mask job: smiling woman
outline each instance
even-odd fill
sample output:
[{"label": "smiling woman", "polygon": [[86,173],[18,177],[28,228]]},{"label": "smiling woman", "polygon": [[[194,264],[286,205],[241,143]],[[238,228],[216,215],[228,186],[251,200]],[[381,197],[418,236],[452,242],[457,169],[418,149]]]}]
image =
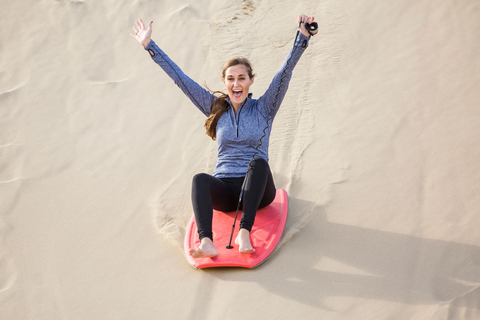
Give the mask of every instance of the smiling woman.
[{"label": "smiling woman", "polygon": [[249,90],[250,85],[252,85],[254,81],[254,76],[252,72],[252,68],[250,62],[245,58],[234,58],[226,63],[223,73],[223,81],[226,88],[232,104],[236,114],[241,104],[247,97]]},{"label": "smiling woman", "polygon": [[207,133],[212,139],[217,141],[218,148],[217,165],[212,175],[202,173],[194,176],[192,186],[192,202],[201,245],[188,251],[193,258],[217,256],[218,252],[213,244],[212,223],[213,209],[224,212],[233,211],[241,206],[242,214],[239,233],[235,241],[241,254],[250,254],[255,252],[250,240],[250,232],[254,223],[257,210],[269,205],[275,199],[276,189],[268,162],[268,151],[271,128],[268,122],[273,120],[285,95],[295,66],[308,45],[311,34],[307,29],[308,25],[314,21],[313,17],[301,14],[296,21],[299,27],[292,47],[284,63],[266,91],[259,99],[253,99],[249,90],[254,81],[254,76],[251,64],[246,58],[239,57],[229,60],[224,66],[222,76],[226,92],[210,92],[188,77],[151,39],[152,23],[146,27],[141,19],[137,21],[133,36],[150,54],[152,58],[174,81],[193,103],[207,118],[205,125]]},{"label": "smiling woman", "polygon": [[213,92],[213,94],[221,94],[212,103],[210,114],[205,123],[206,133],[214,140],[216,140],[216,127],[218,120],[228,108],[232,105],[235,115],[236,115],[242,103],[248,96],[250,86],[254,81],[253,69],[249,60],[243,57],[237,57],[231,59],[225,63],[222,72],[222,76],[223,82],[227,90],[227,94],[219,91]]}]

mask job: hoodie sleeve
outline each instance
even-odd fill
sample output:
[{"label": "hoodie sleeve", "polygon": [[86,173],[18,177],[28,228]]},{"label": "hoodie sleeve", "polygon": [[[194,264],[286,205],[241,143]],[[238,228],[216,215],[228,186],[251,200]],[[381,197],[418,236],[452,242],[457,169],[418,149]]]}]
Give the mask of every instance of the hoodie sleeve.
[{"label": "hoodie sleeve", "polygon": [[208,91],[186,75],[157,45],[152,39],[149,44],[145,48],[149,53],[151,57],[167,74],[174,82],[194,104],[198,109],[208,117],[210,114],[211,101],[216,98]]},{"label": "hoodie sleeve", "polygon": [[303,53],[308,46],[310,37],[304,36],[302,33],[298,32],[293,46],[290,51],[281,68],[275,76],[265,94],[258,99],[259,110],[266,119],[272,110],[272,117],[274,117],[278,111],[280,106],[287,91],[292,74],[294,68]]}]

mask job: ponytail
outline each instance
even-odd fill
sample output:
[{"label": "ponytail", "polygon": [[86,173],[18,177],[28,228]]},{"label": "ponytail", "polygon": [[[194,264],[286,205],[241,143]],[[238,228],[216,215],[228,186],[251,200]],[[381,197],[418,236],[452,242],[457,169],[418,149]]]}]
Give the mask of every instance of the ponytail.
[{"label": "ponytail", "polygon": [[225,111],[227,111],[230,105],[226,100],[228,97],[228,95],[220,91],[216,91],[212,93],[220,95],[212,100],[211,110],[209,116],[205,122],[206,134],[212,138],[212,140],[216,140],[216,128],[218,121]]}]

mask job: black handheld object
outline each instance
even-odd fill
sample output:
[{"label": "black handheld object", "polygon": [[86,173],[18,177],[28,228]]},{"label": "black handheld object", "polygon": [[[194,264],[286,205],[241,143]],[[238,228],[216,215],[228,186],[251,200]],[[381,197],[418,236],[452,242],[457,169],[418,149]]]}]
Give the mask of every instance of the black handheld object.
[{"label": "black handheld object", "polygon": [[311,22],[313,23],[304,23],[305,25],[305,27],[308,33],[312,36],[316,35],[318,32],[318,24],[315,22]]}]

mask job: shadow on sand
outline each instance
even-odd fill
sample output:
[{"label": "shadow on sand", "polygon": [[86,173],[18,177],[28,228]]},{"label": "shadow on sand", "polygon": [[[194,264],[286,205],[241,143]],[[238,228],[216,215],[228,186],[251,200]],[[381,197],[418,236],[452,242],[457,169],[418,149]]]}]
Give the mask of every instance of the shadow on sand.
[{"label": "shadow on sand", "polygon": [[[258,268],[252,270],[232,268],[205,269],[209,276],[218,278],[224,281],[248,281],[257,283],[273,294],[321,309],[329,309],[324,303],[325,299],[332,296],[351,297],[397,302],[418,305],[449,303],[451,308],[462,307],[480,309],[480,247],[445,241],[435,240],[328,222],[323,207],[317,207],[306,201],[290,198],[290,211],[293,216],[296,209],[313,208],[307,223],[276,252],[271,258]],[[322,269],[322,259],[334,260],[339,271]],[[293,221],[287,222],[287,233],[295,222],[295,216]],[[294,250],[301,247],[309,250]],[[282,267],[273,267],[278,263]]]}]

